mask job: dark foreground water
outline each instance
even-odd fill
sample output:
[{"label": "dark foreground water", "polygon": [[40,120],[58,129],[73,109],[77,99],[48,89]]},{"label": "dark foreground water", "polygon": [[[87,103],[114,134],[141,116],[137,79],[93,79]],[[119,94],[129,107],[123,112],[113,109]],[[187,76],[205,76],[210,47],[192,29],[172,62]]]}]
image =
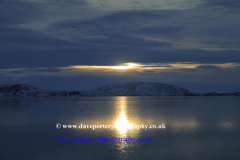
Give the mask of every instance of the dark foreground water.
[{"label": "dark foreground water", "polygon": [[[240,159],[240,97],[93,97],[83,98],[0,98],[0,159],[27,160],[40,160],[97,159],[137,159],[150,160],[154,159],[173,160],[213,160]],[[75,138],[128,138],[149,138],[149,141],[122,142],[112,141],[106,141],[102,142],[98,141],[61,141],[65,138],[71,139]],[[56,128],[56,123],[74,125],[116,125],[115,129],[73,129]],[[137,125],[165,125],[166,128],[156,129],[135,129],[127,128],[128,124]]]}]

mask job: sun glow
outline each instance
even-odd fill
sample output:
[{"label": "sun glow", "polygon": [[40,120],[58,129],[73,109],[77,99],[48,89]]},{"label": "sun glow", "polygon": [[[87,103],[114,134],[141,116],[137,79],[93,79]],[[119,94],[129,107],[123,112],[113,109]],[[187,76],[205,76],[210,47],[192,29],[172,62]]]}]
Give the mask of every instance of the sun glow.
[{"label": "sun glow", "polygon": [[126,116],[124,111],[121,111],[120,117],[116,120],[115,125],[116,129],[121,133],[119,134],[126,134],[127,130],[129,126],[129,123]]},{"label": "sun glow", "polygon": [[121,106],[121,110],[118,118],[115,122],[114,124],[116,128],[119,132],[122,135],[126,135],[128,129],[133,129],[133,124],[128,121],[127,116],[125,112],[125,105],[123,105],[127,102],[123,99]]},{"label": "sun glow", "polygon": [[126,69],[135,68],[139,68],[141,65],[134,63],[124,63],[125,66],[113,66],[109,68],[120,69]]},{"label": "sun glow", "polygon": [[[151,71],[151,73],[159,73],[163,71],[169,71],[167,72],[173,71],[177,71],[183,69],[188,69],[189,71],[193,71],[194,69],[199,71],[204,69],[204,66],[208,66],[219,67],[224,69],[239,68],[240,64],[238,63],[234,63],[214,64],[205,64],[186,62],[166,63],[138,63],[131,62],[127,63],[123,63],[122,65],[108,66],[99,66],[79,65],[74,65],[67,67],[53,68],[56,69],[60,69],[63,73],[58,74],[62,76],[64,71],[65,75],[70,75],[79,74],[79,72],[95,72],[108,74],[111,73],[118,73],[123,72],[121,73],[136,72],[140,72]],[[0,73],[6,73],[10,71],[10,70],[0,70]],[[43,72],[45,74],[52,74],[52,72]],[[32,69],[34,70],[38,70],[38,68],[36,69]],[[203,69],[200,67],[203,66]],[[42,72],[38,72],[41,73],[43,73]]]},{"label": "sun glow", "polygon": [[61,69],[67,69],[71,68],[76,69],[119,69],[121,70],[135,68],[140,68],[141,66],[140,64],[134,63],[124,63],[124,65],[116,66],[85,66],[87,65],[76,66],[64,67]]},{"label": "sun glow", "polygon": [[115,67],[111,67],[109,68],[120,69],[128,69],[132,67],[128,66],[113,66]]}]

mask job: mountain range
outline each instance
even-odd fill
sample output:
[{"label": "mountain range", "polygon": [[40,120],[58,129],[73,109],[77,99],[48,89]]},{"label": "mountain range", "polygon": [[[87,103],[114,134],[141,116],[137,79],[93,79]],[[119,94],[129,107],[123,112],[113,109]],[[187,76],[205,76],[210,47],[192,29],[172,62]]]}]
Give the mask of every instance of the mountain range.
[{"label": "mountain range", "polygon": [[30,85],[24,84],[6,85],[0,85],[0,97],[37,97],[53,97],[55,96],[60,97],[83,96],[240,96],[240,92],[230,93],[217,93],[213,92],[209,93],[202,93],[190,92],[189,90],[173,85],[166,84],[154,82],[147,82],[133,81],[135,82],[130,82],[114,84],[111,84],[104,86],[88,91],[52,91],[44,90]]}]

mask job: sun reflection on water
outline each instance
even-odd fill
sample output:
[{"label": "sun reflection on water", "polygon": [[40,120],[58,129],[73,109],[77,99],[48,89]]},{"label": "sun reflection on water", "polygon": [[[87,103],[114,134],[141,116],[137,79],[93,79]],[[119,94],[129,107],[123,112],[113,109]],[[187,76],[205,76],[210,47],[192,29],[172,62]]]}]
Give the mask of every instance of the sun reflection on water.
[{"label": "sun reflection on water", "polygon": [[[127,138],[129,136],[135,137],[136,135],[136,130],[134,134],[134,132],[129,132],[129,130],[133,129],[133,125],[128,118],[127,111],[128,111],[128,107],[127,102],[128,102],[127,97],[117,97],[117,101],[118,101],[116,105],[117,109],[117,119],[116,119],[114,124],[116,129],[117,137],[122,138]],[[126,143],[125,142],[121,142],[117,144],[119,150],[121,150],[122,155],[127,155],[125,154],[129,153],[126,149],[127,147],[128,149],[129,145],[133,145],[129,143],[131,142]]]},{"label": "sun reflection on water", "polygon": [[[115,124],[114,124],[117,130],[119,131],[121,135],[125,135],[126,134],[128,129],[131,129],[133,125],[130,123],[129,122],[126,116],[124,109],[122,109],[118,119],[116,120]],[[124,108],[124,107],[125,106],[121,107]]]},{"label": "sun reflection on water", "polygon": [[129,122],[128,118],[127,117],[125,110],[126,102],[126,97],[121,97],[121,102],[120,113],[117,120],[116,120],[114,124],[118,132],[121,136],[126,136],[127,132],[129,129],[133,129],[133,124]]}]

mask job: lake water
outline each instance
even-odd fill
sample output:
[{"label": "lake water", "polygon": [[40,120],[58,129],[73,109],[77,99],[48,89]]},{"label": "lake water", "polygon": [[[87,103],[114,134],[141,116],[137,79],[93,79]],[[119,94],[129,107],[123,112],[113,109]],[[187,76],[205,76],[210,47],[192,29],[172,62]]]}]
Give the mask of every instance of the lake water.
[{"label": "lake water", "polygon": [[[116,159],[135,159],[152,160],[156,159],[171,160],[213,160],[240,159],[240,97],[87,97],[65,98],[9,98],[0,98],[0,159],[36,160],[95,159],[105,160]],[[130,138],[137,138],[135,142],[131,141],[127,142],[107,141],[102,142],[98,141],[63,141],[62,138],[74,139],[77,138]],[[115,125],[114,130],[99,128],[94,130],[89,128],[85,129],[63,128],[63,125],[82,125]],[[161,125],[166,128],[147,129],[127,128],[130,124],[134,125]],[[138,141],[138,138],[146,138],[150,141]],[[61,129],[56,128],[57,123],[61,123]]]}]

